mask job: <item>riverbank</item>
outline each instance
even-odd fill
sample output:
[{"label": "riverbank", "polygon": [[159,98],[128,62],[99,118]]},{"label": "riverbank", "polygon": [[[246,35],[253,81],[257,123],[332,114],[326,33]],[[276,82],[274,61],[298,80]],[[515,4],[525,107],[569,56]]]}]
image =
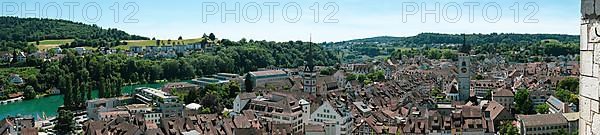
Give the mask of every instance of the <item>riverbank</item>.
[{"label": "riverbank", "polygon": [[23,101],[24,97],[20,96],[22,97],[20,97],[9,99],[4,100],[0,101],[0,105],[8,104],[16,102]]},{"label": "riverbank", "polygon": [[[35,117],[40,116],[44,113],[49,117],[56,116],[59,106],[63,105],[63,101],[64,95],[49,95],[47,96],[43,96],[33,99],[16,102],[5,104],[0,105],[0,119],[6,118],[4,117],[21,115],[22,116],[33,116]],[[131,94],[135,88],[140,87],[144,87],[159,88],[168,82],[159,82],[161,83],[149,84],[138,84],[125,86],[121,88],[121,93],[126,94]],[[98,97],[98,91],[93,89],[92,94],[93,99]]]}]

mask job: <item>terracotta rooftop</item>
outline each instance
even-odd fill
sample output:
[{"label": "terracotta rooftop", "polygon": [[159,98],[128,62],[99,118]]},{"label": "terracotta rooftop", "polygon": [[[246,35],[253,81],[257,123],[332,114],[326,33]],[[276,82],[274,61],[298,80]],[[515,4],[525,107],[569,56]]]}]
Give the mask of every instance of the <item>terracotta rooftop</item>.
[{"label": "terracotta rooftop", "polygon": [[251,72],[249,73],[255,76],[267,76],[274,75],[285,74],[287,73],[281,70],[268,70],[264,71],[259,71]]},{"label": "terracotta rooftop", "polygon": [[519,115],[518,117],[522,124],[529,127],[530,126],[539,126],[548,125],[563,124],[567,124],[567,119],[561,114],[541,114],[537,115]]},{"label": "terracotta rooftop", "polygon": [[510,90],[506,89],[500,89],[496,91],[493,94],[493,96],[500,97],[514,97],[514,93]]}]

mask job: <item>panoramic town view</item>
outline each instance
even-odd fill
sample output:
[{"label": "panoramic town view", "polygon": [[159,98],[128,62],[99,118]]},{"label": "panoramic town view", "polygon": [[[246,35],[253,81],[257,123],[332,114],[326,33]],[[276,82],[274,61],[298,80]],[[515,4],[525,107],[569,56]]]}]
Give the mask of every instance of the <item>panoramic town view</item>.
[{"label": "panoramic town view", "polygon": [[600,0],[556,0],[552,1],[490,0],[475,1],[457,0],[397,0],[365,1],[351,0],[338,1],[296,0],[268,1],[245,0],[117,1],[12,0],[0,1],[0,135],[419,135],[423,134],[448,135],[600,135]]}]

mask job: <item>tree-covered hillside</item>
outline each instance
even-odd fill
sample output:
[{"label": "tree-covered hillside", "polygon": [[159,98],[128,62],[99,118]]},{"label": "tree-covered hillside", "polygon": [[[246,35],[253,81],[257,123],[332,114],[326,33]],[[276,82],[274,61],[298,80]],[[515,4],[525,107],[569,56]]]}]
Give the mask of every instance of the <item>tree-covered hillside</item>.
[{"label": "tree-covered hillside", "polygon": [[148,39],[148,38],[135,35],[131,35],[123,31],[111,28],[107,29],[104,29],[95,25],[91,25],[75,22],[65,20],[51,19],[29,18],[5,17],[0,17],[0,40],[13,41],[25,41],[30,42],[35,41],[57,39],[107,39],[133,40],[142,39]]},{"label": "tree-covered hillside", "polygon": [[[536,43],[548,39],[557,40],[564,43],[575,43],[579,42],[579,36],[575,35],[553,34],[531,34],[495,33],[489,34],[466,34],[467,42],[472,45],[493,44],[527,44]],[[405,37],[395,37],[385,36],[351,40],[346,42],[358,42],[373,43],[373,42],[394,44],[401,45],[409,47],[413,46],[420,47],[423,45],[440,44],[463,44],[463,35],[459,34],[451,34],[429,33],[423,33],[415,36]]]},{"label": "tree-covered hillside", "polygon": [[465,41],[470,47],[473,54],[501,54],[506,56],[509,60],[519,62],[528,61],[529,56],[551,56],[574,55],[579,53],[579,35],[549,34],[515,34],[511,33],[471,34],[464,35],[460,34],[423,33],[414,36],[404,37],[398,37],[386,36],[366,38],[333,43],[327,43],[321,44],[326,48],[330,49],[337,52],[343,52],[343,61],[363,61],[367,59],[376,59],[391,56],[397,58],[401,56],[406,56],[423,55],[429,58],[434,59],[442,58],[451,59],[455,57],[460,45]]},{"label": "tree-covered hillside", "polygon": [[401,37],[387,36],[377,36],[379,37],[374,37],[358,39],[355,39],[347,41],[348,42],[375,42],[390,43],[394,43],[401,42],[406,39],[405,37]]},{"label": "tree-covered hillside", "polygon": [[95,25],[91,25],[64,20],[52,19],[29,18],[7,17],[0,17],[0,45],[0,51],[4,51],[16,49],[30,51],[36,47],[27,46],[27,42],[34,42],[44,40],[69,39],[76,39],[79,41],[95,41],[96,44],[102,45],[104,44],[99,42],[104,42],[107,44],[114,43],[123,40],[146,40],[149,38],[135,35],[131,35],[123,31],[111,28],[105,29]]}]

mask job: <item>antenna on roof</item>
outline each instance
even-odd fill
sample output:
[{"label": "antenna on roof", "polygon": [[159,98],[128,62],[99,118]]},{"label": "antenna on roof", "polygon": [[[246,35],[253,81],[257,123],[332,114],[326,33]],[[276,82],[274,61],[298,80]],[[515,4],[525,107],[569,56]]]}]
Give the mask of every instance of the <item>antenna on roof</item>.
[{"label": "antenna on roof", "polygon": [[309,33],[309,54],[312,60],[312,55],[313,53],[312,50],[313,52],[312,47],[313,47],[312,44],[313,44],[312,41],[312,33]]},{"label": "antenna on roof", "polygon": [[309,50],[312,55],[312,33],[310,33],[309,36]]},{"label": "antenna on roof", "polygon": [[307,64],[306,62],[307,69],[308,67],[312,73],[314,67],[313,58],[313,51],[312,47],[313,49],[312,37],[312,33],[310,33],[309,36],[309,48],[306,60]]}]

